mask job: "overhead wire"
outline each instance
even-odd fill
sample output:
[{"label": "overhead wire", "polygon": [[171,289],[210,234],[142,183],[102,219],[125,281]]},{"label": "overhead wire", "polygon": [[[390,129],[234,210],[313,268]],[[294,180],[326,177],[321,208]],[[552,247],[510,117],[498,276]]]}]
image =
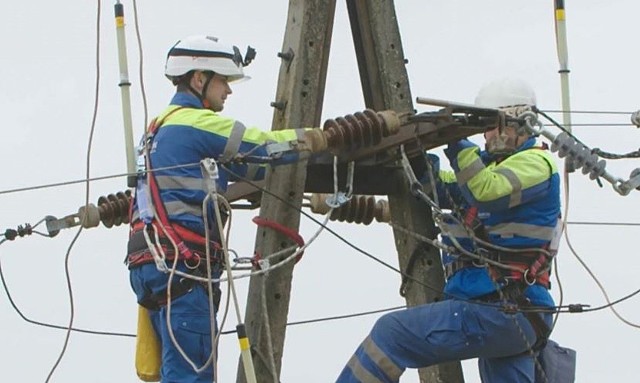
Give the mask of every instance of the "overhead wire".
[{"label": "overhead wire", "polygon": [[[138,174],[126,172],[102,176],[45,184],[24,187],[4,190],[0,190],[0,195],[31,191],[48,188],[52,188],[72,185],[81,183],[99,181],[131,176]],[[580,143],[583,143],[569,131],[545,113],[559,113],[562,111],[550,110],[537,110],[552,123],[543,126],[553,126],[557,127],[568,134]],[[156,172],[178,168],[199,166],[199,163],[191,163],[187,164],[177,165],[153,169],[149,172]],[[586,123],[584,124],[573,124],[573,126],[633,126],[633,124]],[[631,112],[611,112],[589,111],[571,111],[571,113],[592,113],[594,114],[607,113],[627,114]],[[142,91],[144,101],[146,104],[146,91]],[[145,104],[145,125],[148,118]],[[141,76],[141,86],[143,87]]]},{"label": "overhead wire", "polygon": [[[75,316],[75,312],[73,292],[69,267],[70,254],[73,247],[83,230],[83,226],[80,225],[67,250],[64,261],[65,277],[67,286],[69,301],[69,321],[63,345],[59,355],[46,378],[45,383],[49,382],[58,366],[65,354],[69,342]],[[86,156],[86,178],[90,178],[91,152],[92,144],[97,118],[99,101],[100,81],[100,28],[101,4],[98,0],[96,14],[96,52],[95,56],[96,72],[93,110]],[[90,183],[86,180],[85,189],[85,207],[89,206],[89,199]],[[86,217],[81,218],[84,221]]]},{"label": "overhead wire", "polygon": [[[635,328],[640,328],[640,324],[629,321],[620,315],[615,308],[610,299],[606,290],[600,281],[591,269],[577,252],[574,247],[569,236],[569,232],[566,223],[565,224],[563,229],[565,240],[571,252],[577,260],[591,277],[594,281],[604,296],[607,303],[604,307],[609,307],[614,314],[619,320],[628,325]],[[565,185],[565,206],[564,215],[565,223],[568,219],[569,206],[570,198],[570,188],[569,173],[565,167],[563,176]],[[576,139],[576,141],[582,143],[573,134],[561,125],[544,113],[540,113],[546,118],[563,131]],[[636,226],[640,225],[640,224],[630,223],[603,223],[601,224]],[[617,304],[636,295],[633,293],[628,295],[621,300],[616,301]],[[590,222],[574,222],[574,224],[594,224]],[[596,309],[586,309],[583,311],[596,311]],[[557,315],[554,319],[554,326],[557,321]],[[560,302],[560,307],[562,304],[562,299]]]}]

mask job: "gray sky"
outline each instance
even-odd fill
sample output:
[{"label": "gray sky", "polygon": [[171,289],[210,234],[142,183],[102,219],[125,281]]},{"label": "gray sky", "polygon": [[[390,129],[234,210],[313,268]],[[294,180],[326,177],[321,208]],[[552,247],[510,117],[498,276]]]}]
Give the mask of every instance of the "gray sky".
[{"label": "gray sky", "polygon": [[[4,137],[0,145],[5,164],[0,190],[79,179],[85,176],[87,147],[95,93],[96,2],[39,2],[13,2],[0,27],[5,40],[0,62],[4,90],[0,92]],[[413,95],[471,102],[482,83],[506,75],[524,78],[535,87],[541,109],[560,109],[560,91],[554,32],[553,1],[497,0],[473,1],[398,0],[396,4]],[[144,77],[151,116],[163,110],[174,91],[162,74],[166,51],[176,40],[191,34],[210,34],[242,47],[251,44],[259,54],[247,71],[254,79],[236,86],[224,112],[248,124],[270,129],[272,110],[268,105],[274,98],[288,2],[215,1],[176,1],[159,0],[138,3],[144,55]],[[573,110],[630,111],[638,109],[637,78],[640,56],[634,47],[640,3],[631,0],[607,1],[583,0],[567,3],[572,104]],[[399,276],[357,253],[325,232],[295,268],[289,318],[293,321],[398,306],[404,301],[398,296]],[[136,305],[124,264],[127,230],[123,226],[108,230],[102,227],[84,231],[69,254],[76,327],[135,333]],[[0,248],[1,264],[16,303],[30,319],[57,324],[68,323],[69,307],[64,271],[64,257],[76,232],[73,228],[52,239],[35,236],[5,243]],[[630,352],[640,339],[638,330],[619,322],[608,309],[593,313],[562,315],[552,338],[578,352],[577,382],[637,381],[636,354]],[[360,341],[365,337],[378,315],[288,328],[281,381],[318,383],[333,381]],[[100,35],[100,89],[99,110],[91,153],[91,176],[102,176],[126,171],[112,2],[103,2]],[[0,294],[0,359],[0,381],[43,382],[62,348],[65,332],[30,325],[17,317],[4,294]],[[637,289],[636,227],[572,226],[568,229],[573,246],[605,286],[612,300]],[[134,339],[74,334],[52,382],[135,382]],[[323,115],[325,119],[364,109],[345,4],[338,0]],[[65,216],[84,204],[85,186],[79,185],[0,195],[0,230],[28,222],[35,223],[46,215]],[[578,173],[571,176],[569,221],[638,222],[639,192],[622,198],[607,184],[602,188]],[[558,261],[565,303],[602,304],[605,299],[563,242]],[[390,227],[377,223],[368,227],[333,223],[331,227],[359,246],[387,262],[398,264]],[[640,132],[634,127],[578,127],[573,131],[588,145],[617,153],[637,150]],[[144,128],[132,2],[124,1],[136,141]],[[241,254],[252,254],[256,228],[249,220],[259,211],[235,212],[230,243]],[[219,364],[220,382],[234,382],[239,352],[235,335],[222,338]],[[124,178],[91,183],[90,199],[125,189]],[[628,123],[628,115],[575,115],[574,123]],[[608,162],[608,171],[626,179],[638,161]],[[631,322],[640,322],[640,310],[633,299],[618,306],[620,312]],[[479,382],[475,361],[464,362],[466,381]],[[300,232],[307,239],[317,230],[316,225],[303,219]],[[243,302],[248,283],[246,279],[238,282]],[[407,372],[402,382],[416,381],[416,372]],[[554,281],[553,295],[559,299],[558,284]],[[226,328],[236,326],[233,314]]]}]

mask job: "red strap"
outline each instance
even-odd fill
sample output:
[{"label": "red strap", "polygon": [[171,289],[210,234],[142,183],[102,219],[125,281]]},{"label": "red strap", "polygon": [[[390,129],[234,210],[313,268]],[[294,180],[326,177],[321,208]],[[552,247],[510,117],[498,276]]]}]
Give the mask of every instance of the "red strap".
[{"label": "red strap", "polygon": [[[192,251],[187,247],[182,238],[174,229],[173,225],[170,223],[166,209],[160,195],[154,173],[151,171],[153,168],[150,157],[147,160],[147,171],[146,175],[151,196],[151,200],[155,208],[160,223],[166,231],[168,237],[170,237],[172,241],[176,243],[180,255],[186,260],[190,260],[195,257]],[[150,124],[147,131],[153,136],[164,122],[170,115],[183,108],[184,107],[178,107],[170,112],[160,120],[154,119]]]},{"label": "red strap", "polygon": [[[252,219],[252,222],[260,226],[268,227],[277,231],[286,236],[295,242],[298,246],[304,246],[305,242],[301,235],[290,228],[283,225],[277,222],[273,221],[257,216]],[[304,252],[301,252],[296,258],[295,263],[297,263],[301,258]],[[259,259],[260,258],[259,254],[256,254],[256,258]]]},{"label": "red strap", "polygon": [[478,208],[474,206],[472,206],[467,209],[464,219],[464,222],[465,226],[473,229],[474,227],[474,222],[477,216],[478,212]]}]

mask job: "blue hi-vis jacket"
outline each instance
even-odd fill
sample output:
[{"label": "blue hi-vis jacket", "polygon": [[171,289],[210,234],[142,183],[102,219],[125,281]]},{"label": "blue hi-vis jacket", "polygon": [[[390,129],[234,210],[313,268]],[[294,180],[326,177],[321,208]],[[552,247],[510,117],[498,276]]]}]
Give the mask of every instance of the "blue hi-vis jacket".
[{"label": "blue hi-vis jacket", "polygon": [[[440,201],[444,208],[452,208],[446,204],[452,202],[464,207],[475,206],[478,210],[478,218],[485,227],[490,242],[503,247],[514,248],[538,248],[548,245],[552,239],[560,212],[560,180],[557,167],[548,151],[535,146],[535,138],[529,138],[512,154],[498,161],[469,141],[463,140],[449,146],[445,151],[454,172],[440,171],[441,190],[449,194],[450,198],[440,195]],[[495,285],[485,268],[470,267],[458,271],[446,282],[445,293],[458,298],[472,298],[495,291]],[[467,232],[461,227],[452,222],[444,222],[442,231],[455,237],[464,248],[472,252],[476,250]],[[534,304],[552,306],[553,301],[547,290],[542,286],[536,284],[527,289],[526,294]],[[446,264],[455,260],[451,255],[443,254],[443,263]],[[443,241],[451,243],[450,239],[443,235]]]},{"label": "blue hi-vis jacket", "polygon": [[[266,169],[264,164],[256,163],[225,163],[239,153],[249,153],[255,157],[267,157],[268,153],[263,145],[268,142],[283,142],[303,139],[304,129],[290,129],[274,131],[264,131],[254,127],[245,127],[241,122],[204,108],[200,100],[190,93],[177,92],[174,96],[170,104],[158,117],[158,121],[164,120],[155,135],[150,151],[150,156],[159,190],[170,220],[199,234],[204,236],[204,226],[202,204],[208,192],[198,161],[206,158],[211,158],[222,163],[241,178],[252,180],[264,179]],[[219,178],[216,185],[218,192],[226,191],[229,181],[238,181],[223,168],[219,167]],[[297,152],[285,152],[274,164],[292,163],[299,159]],[[208,209],[210,226],[216,225],[211,204]],[[137,206],[134,205],[133,219],[138,217]],[[194,166],[170,168],[194,163]]]}]

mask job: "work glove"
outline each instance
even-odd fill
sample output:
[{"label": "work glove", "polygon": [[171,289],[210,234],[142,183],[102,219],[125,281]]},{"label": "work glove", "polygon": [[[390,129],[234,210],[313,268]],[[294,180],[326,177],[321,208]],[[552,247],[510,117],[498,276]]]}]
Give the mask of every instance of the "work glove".
[{"label": "work glove", "polygon": [[474,147],[478,148],[478,146],[465,138],[458,141],[449,143],[447,147],[444,151],[445,154],[451,163],[457,162],[457,157],[460,151],[469,148]]},{"label": "work glove", "polygon": [[327,136],[324,131],[320,128],[313,128],[305,130],[304,135],[304,142],[305,146],[304,148],[312,153],[317,153],[325,151],[328,149],[328,143]]}]

